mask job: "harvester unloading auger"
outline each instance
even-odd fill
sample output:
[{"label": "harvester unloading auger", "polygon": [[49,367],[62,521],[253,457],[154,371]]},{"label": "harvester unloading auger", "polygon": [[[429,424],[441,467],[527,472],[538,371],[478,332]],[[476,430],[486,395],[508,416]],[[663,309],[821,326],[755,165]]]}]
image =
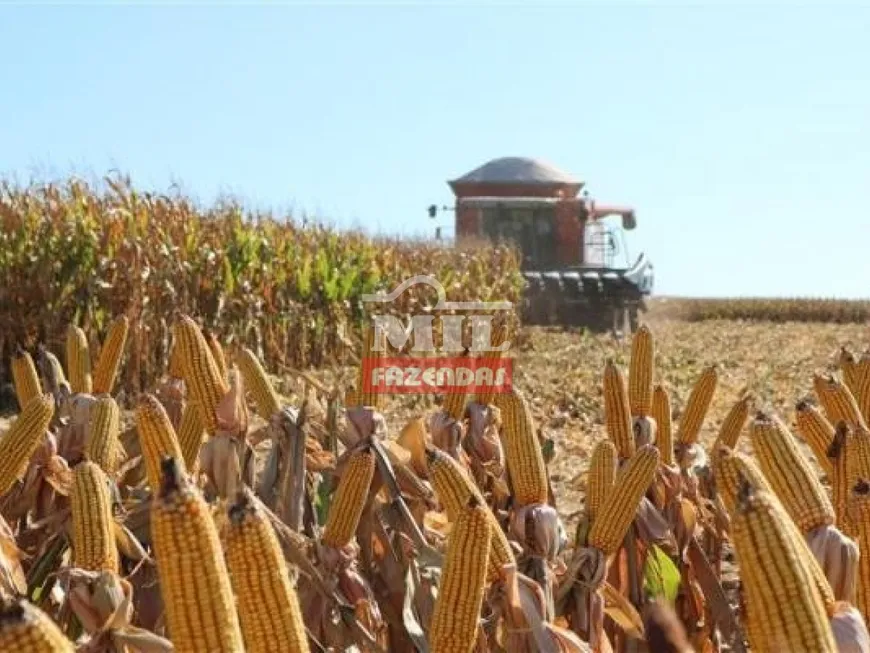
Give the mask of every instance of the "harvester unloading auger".
[{"label": "harvester unloading auger", "polygon": [[[581,191],[584,184],[546,163],[533,159],[518,157],[507,157],[492,160],[461,177],[448,182],[455,195],[455,234],[457,240],[469,236],[485,237],[495,241],[513,241],[523,254],[522,271],[527,283],[524,299],[523,318],[528,323],[581,325],[595,331],[635,332],[639,311],[646,309],[644,301],[653,289],[653,265],[642,252],[632,264],[627,255],[624,232],[636,228],[636,217],[633,208],[598,204]],[[604,221],[613,215],[622,219],[619,226]]]}]

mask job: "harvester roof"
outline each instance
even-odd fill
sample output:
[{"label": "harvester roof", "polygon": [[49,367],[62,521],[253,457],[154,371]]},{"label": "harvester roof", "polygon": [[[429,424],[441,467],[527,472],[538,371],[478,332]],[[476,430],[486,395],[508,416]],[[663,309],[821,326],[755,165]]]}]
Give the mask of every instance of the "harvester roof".
[{"label": "harvester roof", "polygon": [[540,184],[547,185],[560,184],[581,185],[582,182],[547,162],[538,159],[523,157],[502,157],[490,161],[454,180],[449,183],[470,184]]}]

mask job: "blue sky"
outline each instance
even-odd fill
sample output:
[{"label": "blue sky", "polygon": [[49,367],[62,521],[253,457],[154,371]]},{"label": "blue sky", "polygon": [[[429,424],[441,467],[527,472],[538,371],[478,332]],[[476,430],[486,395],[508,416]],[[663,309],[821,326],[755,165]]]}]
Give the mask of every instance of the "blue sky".
[{"label": "blue sky", "polygon": [[446,181],[498,156],[537,156],[587,181],[591,193],[601,201],[633,204],[640,226],[627,235],[632,256],[644,249],[655,262],[659,294],[870,297],[870,38],[870,7],[702,6],[671,4],[500,6],[482,3],[463,5],[208,6],[204,4],[119,6],[0,6],[0,173],[21,178],[69,173],[100,175],[115,167],[130,173],[139,185],[165,190],[173,179],[205,202],[227,190],[258,206],[310,211],[341,225],[417,235],[434,231],[424,207],[452,201]]}]

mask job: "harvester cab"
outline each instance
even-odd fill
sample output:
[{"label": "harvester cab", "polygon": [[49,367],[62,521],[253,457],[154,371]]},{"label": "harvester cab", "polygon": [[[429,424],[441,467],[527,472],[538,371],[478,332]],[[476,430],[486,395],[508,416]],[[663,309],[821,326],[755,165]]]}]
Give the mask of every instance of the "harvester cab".
[{"label": "harvester cab", "polygon": [[530,323],[555,323],[585,326],[593,330],[633,331],[637,328],[639,311],[645,309],[644,299],[652,293],[654,267],[643,253],[633,261],[629,257],[624,233],[637,227],[633,208],[598,204],[585,193],[579,196],[584,184],[548,164],[533,159],[510,157],[494,160],[449,183],[456,197],[456,237],[481,236],[496,242],[511,242],[522,254],[522,271],[527,283],[523,306],[524,319]]}]

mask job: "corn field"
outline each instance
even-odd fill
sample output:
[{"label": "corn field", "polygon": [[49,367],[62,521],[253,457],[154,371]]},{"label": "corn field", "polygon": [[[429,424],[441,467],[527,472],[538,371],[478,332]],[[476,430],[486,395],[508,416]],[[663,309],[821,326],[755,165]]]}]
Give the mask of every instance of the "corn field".
[{"label": "corn field", "polygon": [[726,298],[722,299],[701,298],[697,299],[681,299],[675,302],[674,311],[688,321],[729,320],[759,321],[779,323],[788,322],[810,322],[843,324],[856,323],[862,324],[870,320],[870,301],[848,300],[821,298]]},{"label": "corn field", "polygon": [[[552,464],[560,454],[541,428],[535,393],[521,372],[510,392],[488,395],[447,394],[429,408],[395,424],[381,409],[381,399],[298,375],[293,396],[281,396],[260,357],[250,348],[222,340],[182,312],[171,319],[172,347],[156,384],[139,396],[129,421],[115,399],[130,343],[127,315],[112,316],[101,340],[74,323],[66,326],[61,349],[17,350],[10,361],[19,411],[0,443],[0,651],[182,652],[305,651],[616,651],[870,652],[870,556],[861,555],[870,530],[870,354],[846,345],[831,353],[830,366],[805,378],[811,395],[795,398],[789,416],[749,388],[718,397],[727,388],[727,361],[699,367],[681,398],[673,395],[669,359],[649,325],[607,354],[595,377],[605,433],[589,450],[583,501],[574,528],[566,528]],[[704,436],[714,400],[729,407],[710,441]],[[728,569],[736,569],[740,584],[728,582]]]},{"label": "corn field", "polygon": [[[92,187],[80,180],[23,186],[0,183],[0,355],[0,387],[10,379],[6,362],[19,345],[34,353],[37,346],[61,347],[68,322],[84,328],[95,347],[114,315],[126,315],[130,328],[127,362],[118,384],[130,394],[154,385],[169,356],[171,319],[180,312],[192,314],[220,338],[252,347],[270,368],[310,368],[347,362],[347,344],[353,340],[364,312],[360,296],[379,290],[390,290],[409,277],[421,273],[437,276],[451,300],[518,300],[521,287],[516,251],[473,243],[454,249],[425,243],[371,238],[362,233],[339,232],[325,226],[266,214],[245,213],[239,204],[225,201],[205,210],[184,196],[138,192],[126,178],[107,178],[102,185]],[[412,286],[391,308],[404,315],[435,299],[432,291]]]}]

